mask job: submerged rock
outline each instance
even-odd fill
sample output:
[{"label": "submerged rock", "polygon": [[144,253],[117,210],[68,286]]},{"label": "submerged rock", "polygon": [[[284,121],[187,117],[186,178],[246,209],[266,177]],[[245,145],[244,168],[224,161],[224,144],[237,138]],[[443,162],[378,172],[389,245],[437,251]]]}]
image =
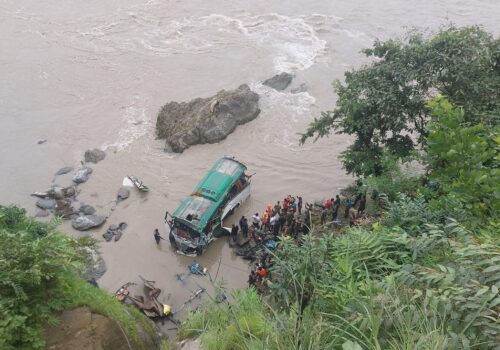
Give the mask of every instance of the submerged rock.
[{"label": "submerged rock", "polygon": [[216,95],[209,98],[197,98],[188,102],[171,102],[163,106],[158,115],[156,126],[158,137],[166,139],[166,147],[174,152],[182,152],[191,145],[218,142],[222,140],[235,130],[237,126],[248,122],[256,118],[260,112],[258,105],[259,96],[250,90],[247,84],[243,84],[236,89],[229,91],[221,90]]},{"label": "submerged rock", "polygon": [[119,240],[123,234],[123,230],[125,230],[126,229],[128,225],[124,222],[123,222],[118,225],[113,224],[109,226],[108,230],[102,235],[104,239],[108,242],[112,240],[114,238],[115,242]]},{"label": "submerged rock", "polygon": [[104,151],[97,149],[91,149],[93,150],[89,150],[85,151],[84,158],[85,162],[97,163],[105,158],[106,154]]},{"label": "submerged rock", "polygon": [[82,231],[97,227],[101,225],[106,221],[106,217],[97,215],[81,215],[71,220],[73,221],[72,222],[72,226],[74,229]]},{"label": "submerged rock", "polygon": [[96,211],[94,207],[91,206],[86,204],[82,204],[79,209],[79,212],[83,213],[85,215],[91,215],[95,214]]},{"label": "submerged rock", "polygon": [[306,84],[305,83],[301,83],[298,87],[292,89],[289,91],[293,94],[300,93],[308,91],[306,90],[308,89]]},{"label": "submerged rock", "polygon": [[278,91],[282,91],[282,90],[286,89],[291,82],[294,76],[288,73],[284,72],[279,74],[278,74],[264,81],[263,84],[272,88],[273,88]]},{"label": "submerged rock", "polygon": [[42,209],[54,209],[56,206],[56,200],[54,199],[39,199],[36,203],[37,206]]},{"label": "submerged rock", "polygon": [[78,184],[86,182],[89,178],[93,170],[89,167],[82,167],[76,171],[72,179],[72,181]]},{"label": "submerged rock", "polygon": [[71,204],[72,204],[71,200],[67,199],[63,199],[61,200],[57,200],[55,209],[54,213],[56,216],[60,216],[64,218],[65,219],[69,219],[75,213],[74,209]]},{"label": "submerged rock", "polygon": [[47,210],[41,210],[39,211],[35,214],[36,219],[37,218],[44,217],[46,217],[50,215],[50,212]]},{"label": "submerged rock", "polygon": [[119,201],[127,199],[129,197],[130,193],[128,189],[124,187],[121,187],[117,194],[117,200]]},{"label": "submerged rock", "polygon": [[64,167],[58,170],[55,174],[55,176],[58,176],[66,174],[72,171],[73,171],[73,167],[67,166],[65,167]]}]

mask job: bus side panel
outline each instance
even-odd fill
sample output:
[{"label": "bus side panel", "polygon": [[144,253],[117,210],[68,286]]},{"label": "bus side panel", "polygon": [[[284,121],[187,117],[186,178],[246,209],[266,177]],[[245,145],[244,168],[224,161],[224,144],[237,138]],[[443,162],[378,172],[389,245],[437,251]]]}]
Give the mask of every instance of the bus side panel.
[{"label": "bus side panel", "polygon": [[224,209],[223,211],[222,218],[220,219],[224,220],[229,214],[232,210],[240,206],[250,195],[250,190],[251,184],[249,183],[241,192],[230,201],[228,203]]}]

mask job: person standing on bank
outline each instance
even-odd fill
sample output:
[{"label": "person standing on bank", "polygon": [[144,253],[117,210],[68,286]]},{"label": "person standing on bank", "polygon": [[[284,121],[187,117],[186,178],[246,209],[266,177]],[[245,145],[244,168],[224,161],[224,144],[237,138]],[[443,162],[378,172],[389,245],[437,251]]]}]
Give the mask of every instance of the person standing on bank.
[{"label": "person standing on bank", "polygon": [[261,220],[258,213],[254,213],[256,214],[252,216],[252,223],[255,228],[259,228],[260,226]]},{"label": "person standing on bank", "polygon": [[245,216],[242,216],[239,222],[240,227],[242,232],[243,238],[245,238],[245,240],[248,236],[248,222]]},{"label": "person standing on bank", "polygon": [[232,241],[235,242],[236,242],[237,238],[238,230],[238,226],[234,224],[232,224],[231,235]]}]

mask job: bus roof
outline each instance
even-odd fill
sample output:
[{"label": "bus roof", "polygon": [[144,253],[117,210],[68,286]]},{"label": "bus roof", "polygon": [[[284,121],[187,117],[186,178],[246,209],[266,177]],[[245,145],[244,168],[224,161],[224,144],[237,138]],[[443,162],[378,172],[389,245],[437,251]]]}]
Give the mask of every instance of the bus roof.
[{"label": "bus roof", "polygon": [[[202,231],[215,214],[225,197],[225,195],[242,175],[246,169],[245,165],[231,158],[224,157],[218,160],[196,187],[193,193],[183,201],[173,214],[173,217],[181,219],[196,227],[197,230]],[[190,213],[193,219],[190,221],[186,219]]]}]

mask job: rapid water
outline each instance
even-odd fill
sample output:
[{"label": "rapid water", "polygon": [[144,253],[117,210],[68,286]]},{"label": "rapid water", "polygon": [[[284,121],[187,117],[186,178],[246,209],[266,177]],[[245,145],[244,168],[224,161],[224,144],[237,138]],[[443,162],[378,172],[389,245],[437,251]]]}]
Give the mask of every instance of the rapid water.
[{"label": "rapid water", "polygon": [[[163,290],[163,300],[178,306],[186,299],[196,283],[185,285],[175,279],[175,274],[184,272],[192,259],[175,255],[164,241],[158,249],[151,236],[157,226],[166,238],[163,220],[164,210],[174,210],[218,157],[229,154],[246,163],[254,175],[252,197],[238,213],[247,215],[288,194],[303,196],[306,201],[333,195],[353,180],[343,172],[337,157],[351,140],[341,134],[299,147],[298,135],[319,112],[334,107],[335,101],[330,82],[343,76],[343,72],[367,62],[359,52],[375,40],[403,35],[406,30],[416,28],[430,32],[451,22],[459,25],[480,24],[497,35],[500,31],[500,0],[435,0],[269,1],[151,1],[121,0],[110,1],[0,0],[0,7],[0,180],[1,203],[25,206],[31,214],[37,213],[30,192],[47,189],[55,172],[64,165],[77,166],[86,149],[97,147],[107,151],[107,158],[96,166],[89,182],[82,185],[79,201],[96,206],[99,213],[110,214],[107,224],[125,221],[130,224],[119,243],[102,243],[101,249],[109,270],[98,283],[112,292],[128,281],[136,281],[139,274],[156,281]],[[165,102],[211,96],[221,89],[231,89],[247,82],[260,96],[261,115],[255,120],[241,127],[219,144],[193,146],[180,155],[163,152],[164,141],[155,140],[154,129],[157,111]],[[219,274],[230,288],[245,286],[248,265],[233,254],[223,239],[198,260],[214,274],[220,266]],[[114,198],[126,174],[134,174],[152,189],[146,196],[133,191],[131,197],[112,210]],[[301,93],[277,92],[259,83],[281,71],[295,73],[292,88],[305,83],[309,90]],[[66,186],[71,178],[60,177],[56,182]],[[89,233],[99,239],[106,228]],[[67,223],[61,228],[78,236]]]}]

